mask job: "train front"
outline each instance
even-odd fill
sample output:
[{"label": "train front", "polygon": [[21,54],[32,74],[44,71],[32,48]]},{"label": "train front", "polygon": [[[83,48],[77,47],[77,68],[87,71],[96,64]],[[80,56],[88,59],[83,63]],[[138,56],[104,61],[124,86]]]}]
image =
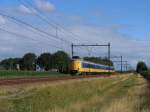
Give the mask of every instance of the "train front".
[{"label": "train front", "polygon": [[78,56],[74,56],[71,61],[70,66],[70,72],[73,76],[74,75],[78,73],[80,68],[81,68],[81,61],[79,57]]}]

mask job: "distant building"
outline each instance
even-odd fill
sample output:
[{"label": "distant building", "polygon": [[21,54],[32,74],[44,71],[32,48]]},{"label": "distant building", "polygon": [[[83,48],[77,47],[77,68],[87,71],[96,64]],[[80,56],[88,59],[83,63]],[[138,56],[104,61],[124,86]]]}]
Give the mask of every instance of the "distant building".
[{"label": "distant building", "polygon": [[45,69],[40,67],[39,65],[36,65],[36,71],[42,72],[46,70]]},{"label": "distant building", "polygon": [[16,68],[19,72],[20,70],[20,65],[18,64],[16,64]]}]

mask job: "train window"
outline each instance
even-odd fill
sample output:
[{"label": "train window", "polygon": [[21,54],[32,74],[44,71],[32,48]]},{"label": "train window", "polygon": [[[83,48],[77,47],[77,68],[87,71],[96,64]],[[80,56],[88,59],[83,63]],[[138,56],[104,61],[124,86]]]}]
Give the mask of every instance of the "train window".
[{"label": "train window", "polygon": [[84,63],[82,63],[82,67],[85,68],[86,68],[86,64]]},{"label": "train window", "polygon": [[73,56],[72,59],[80,59],[80,57],[78,56]]},{"label": "train window", "polygon": [[100,69],[100,66],[98,65],[96,65],[96,69]]},{"label": "train window", "polygon": [[88,68],[91,68],[91,64],[88,64]]},{"label": "train window", "polygon": [[100,65],[92,64],[86,63],[82,63],[82,67],[85,68],[90,68],[101,69],[110,70],[108,69],[113,70],[115,69],[112,67]]},{"label": "train window", "polygon": [[94,64],[90,64],[91,68],[94,68]]},{"label": "train window", "polygon": [[91,66],[87,63],[82,63],[82,67],[85,68],[89,68]]},{"label": "train window", "polygon": [[86,63],[86,68],[89,68],[89,64]]},{"label": "train window", "polygon": [[99,69],[99,66],[97,65],[94,66],[96,67],[94,68]]}]

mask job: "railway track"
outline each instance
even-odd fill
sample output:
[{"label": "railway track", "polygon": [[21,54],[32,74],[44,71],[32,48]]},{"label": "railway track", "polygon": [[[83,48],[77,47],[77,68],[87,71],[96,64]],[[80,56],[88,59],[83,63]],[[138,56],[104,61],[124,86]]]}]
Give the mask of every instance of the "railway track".
[{"label": "railway track", "polygon": [[106,77],[106,75],[95,75],[93,76],[74,76],[70,77],[72,76],[68,77],[70,76],[62,77],[34,77],[30,78],[32,77],[24,78],[12,78],[0,79],[0,86],[7,85],[14,85],[23,84],[30,83],[45,82],[52,82],[56,81],[69,80],[81,79],[88,78],[104,77]]}]

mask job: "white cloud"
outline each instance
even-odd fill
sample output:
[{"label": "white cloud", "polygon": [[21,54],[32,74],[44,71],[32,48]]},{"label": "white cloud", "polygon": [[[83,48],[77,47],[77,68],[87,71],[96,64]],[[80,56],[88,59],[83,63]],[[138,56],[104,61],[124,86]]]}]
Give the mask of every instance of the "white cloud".
[{"label": "white cloud", "polygon": [[126,29],[128,29],[129,26],[125,24],[112,24],[110,27],[115,30]]},{"label": "white cloud", "polygon": [[81,16],[69,16],[69,19],[73,21],[74,22],[79,22],[83,19],[82,18]]},{"label": "white cloud", "polygon": [[101,17],[105,14],[104,13],[101,9],[101,11],[97,9],[98,10],[95,10],[92,14],[92,15],[97,17]]},{"label": "white cloud", "polygon": [[18,8],[19,11],[23,13],[31,14],[35,14],[36,12],[33,8],[29,8],[23,5],[20,5]]},{"label": "white cloud", "polygon": [[34,0],[37,7],[38,8],[43,11],[50,12],[54,11],[55,9],[55,8],[54,4],[53,4],[46,0]]},{"label": "white cloud", "polygon": [[5,18],[4,17],[0,15],[0,25],[3,24],[7,23],[6,22]]},{"label": "white cloud", "polygon": [[[81,38],[79,38],[80,42],[88,43],[91,44],[89,43],[97,44],[95,43],[102,44],[106,44],[109,42],[111,42],[111,48],[112,56],[118,56],[122,55],[124,58],[124,60],[127,60],[131,65],[135,67],[137,62],[140,60],[144,60],[146,61],[148,60],[150,56],[150,52],[149,45],[150,40],[146,41],[135,40],[131,37],[129,37],[123,34],[119,33],[113,30],[115,29],[111,27],[110,28],[106,27],[102,27],[88,26],[76,26],[71,28],[73,33],[79,34]],[[101,50],[96,50],[93,52],[100,52],[95,55],[103,53],[101,52],[106,52],[107,49],[103,50],[103,48],[97,48]]]},{"label": "white cloud", "polygon": [[[80,35],[80,37],[75,37],[79,39],[78,43],[87,44],[94,44],[96,43],[101,44],[105,44],[109,42],[111,42],[111,48],[112,56],[116,55],[118,56],[123,55],[124,59],[128,61],[132,64],[131,65],[135,67],[137,62],[137,61],[142,60],[148,61],[148,60],[150,56],[150,51],[149,46],[150,40],[146,41],[143,41],[135,40],[131,37],[127,36],[116,31],[114,30],[117,30],[123,26],[119,26],[111,27],[104,27],[81,25],[76,25],[76,27],[73,23],[68,29],[69,29],[73,32],[78,35]],[[38,54],[38,53],[45,52],[50,52],[58,50],[58,49],[52,47],[48,44],[56,45],[63,48],[64,47],[69,53],[71,45],[70,47],[66,45],[66,44],[59,41],[60,42],[52,40],[54,39],[49,40],[50,37],[45,38],[44,36],[38,34],[40,33],[25,30],[22,26],[18,26],[14,24],[11,24],[7,22],[7,24],[4,28],[10,31],[17,32],[17,33],[25,35],[35,39],[38,42],[30,40],[26,38],[17,37],[13,35],[9,35],[4,33],[5,32],[0,32],[0,51],[1,53],[0,58],[10,57],[17,56],[15,57],[22,56],[24,53],[29,52],[34,52]],[[60,37],[77,43],[74,38],[70,38],[72,37],[60,32],[57,33]],[[100,50],[94,49],[94,51],[92,55],[99,55],[104,51],[102,47],[102,49],[98,48]],[[47,26],[46,31],[55,35],[55,30]],[[40,29],[44,29],[42,25],[39,25]],[[82,53],[80,48],[77,52]],[[96,52],[97,52],[97,54],[93,54]],[[87,50],[84,49],[86,52]]]},{"label": "white cloud", "polygon": [[[55,39],[51,38],[50,37],[35,31],[35,32],[28,28],[24,28],[24,26],[22,25],[15,25],[17,24],[10,22],[6,22],[8,23],[4,26],[0,26],[0,28],[4,29],[8,31],[15,32],[20,35],[23,35],[23,37],[10,34],[6,32],[0,30],[0,60],[6,58],[14,57],[18,57],[22,56],[26,53],[29,52],[33,52],[37,54],[39,54],[43,52],[53,52],[61,49],[58,49],[54,47],[52,47],[53,45],[56,46],[58,44],[59,47],[61,44],[61,42],[57,42]],[[46,29],[49,31],[53,31],[53,29],[49,28]]]}]

